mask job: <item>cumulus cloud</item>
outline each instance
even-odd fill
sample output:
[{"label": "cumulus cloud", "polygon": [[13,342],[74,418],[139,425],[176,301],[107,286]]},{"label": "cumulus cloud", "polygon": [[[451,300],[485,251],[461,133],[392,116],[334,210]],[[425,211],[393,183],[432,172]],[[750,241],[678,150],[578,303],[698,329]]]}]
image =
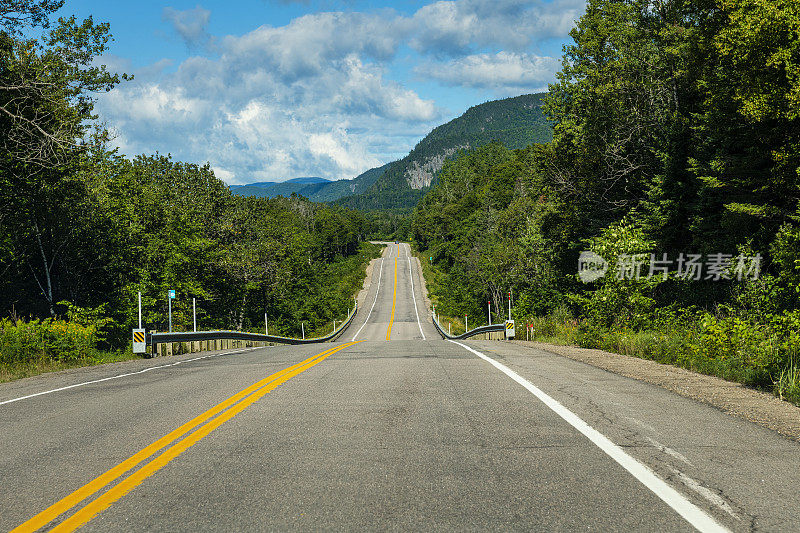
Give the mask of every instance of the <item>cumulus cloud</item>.
[{"label": "cumulus cloud", "polygon": [[332,61],[339,60],[351,55],[379,61],[388,61],[392,59],[409,25],[408,21],[388,13],[378,14],[346,13],[319,13],[296,18],[284,27],[263,26],[243,36],[231,36],[226,38],[223,45],[229,59],[271,69],[277,73],[287,82],[315,75]]},{"label": "cumulus cloud", "polygon": [[198,5],[194,9],[184,10],[177,10],[171,7],[164,7],[162,13],[162,19],[172,25],[173,29],[177,32],[187,45],[194,46],[205,44],[210,39],[210,35],[207,33],[206,28],[210,18],[211,12]]},{"label": "cumulus cloud", "polygon": [[[214,54],[192,56],[171,69],[169,58],[133,72],[136,80],[121,85],[99,99],[98,112],[118,131],[116,142],[126,154],[168,152],[180,159],[199,162],[209,161],[220,177],[230,184],[283,179],[304,175],[319,175],[329,178],[347,178],[405,154],[421,137],[442,121],[443,109],[407,85],[392,79],[392,66],[409,59],[409,46],[415,50],[416,74],[445,85],[519,94],[545,85],[559,67],[555,59],[532,54],[532,44],[565,32],[583,8],[584,0],[521,1],[443,0],[424,6],[408,17],[391,11],[317,13],[298,17],[282,27],[262,26],[242,35],[214,39]],[[211,42],[206,30],[211,13],[199,6],[186,11],[164,8],[163,16],[190,47]],[[121,58],[108,58],[117,67],[127,66]]]},{"label": "cumulus cloud", "polygon": [[[181,159],[211,162],[213,167],[225,171],[219,175],[230,183],[291,178],[300,175],[320,175],[330,178],[349,178],[384,162],[388,145],[392,158],[401,154],[436,123],[440,113],[432,101],[423,99],[415,92],[387,78],[376,58],[389,57],[394,51],[381,35],[360,43],[337,43],[327,37],[343,28],[342,15],[328,16],[304,18],[282,28],[263,27],[241,37],[230,37],[220,42],[218,58],[192,57],[181,63],[173,74],[151,67],[135,72],[135,82],[123,84],[101,98],[98,109],[120,132],[116,142],[128,153],[169,151]],[[376,21],[353,13],[355,22],[369,28]],[[303,55],[285,47],[288,39],[296,47],[307,52]]]},{"label": "cumulus cloud", "polygon": [[554,0],[550,2],[532,2],[528,0],[497,0],[490,2],[483,0],[441,0],[420,8],[412,17],[417,31],[410,42],[419,51],[439,55],[459,56],[468,54],[479,48],[489,46],[514,51],[521,51],[540,41],[554,37],[565,36],[585,7],[585,0]]},{"label": "cumulus cloud", "polygon": [[427,63],[415,69],[418,74],[438,80],[450,86],[497,89],[503,92],[512,92],[516,90],[533,90],[541,88],[554,81],[554,75],[560,64],[560,59],[549,57],[540,57],[532,54],[501,52],[494,54],[481,54],[471,55],[444,63]]}]

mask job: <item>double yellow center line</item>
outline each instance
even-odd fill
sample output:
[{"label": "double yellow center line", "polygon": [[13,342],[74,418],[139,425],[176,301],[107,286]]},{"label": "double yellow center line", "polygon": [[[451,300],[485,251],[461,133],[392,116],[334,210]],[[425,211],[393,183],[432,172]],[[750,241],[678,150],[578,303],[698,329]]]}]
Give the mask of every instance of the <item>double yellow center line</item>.
[{"label": "double yellow center line", "polygon": [[[55,526],[51,531],[73,531],[81,527],[182,453],[221,425],[235,416],[283,383],[319,363],[331,355],[361,341],[354,341],[332,348],[264,378],[220,403],[169,433],[93,480],[52,505],[16,528],[11,533],[30,532],[40,529],[116,480],[163,449],[162,453]],[[182,437],[177,443],[171,444]]]},{"label": "double yellow center line", "polygon": [[390,340],[392,327],[394,318],[396,305],[397,285],[397,256],[394,263],[394,279],[393,300],[390,319],[387,330],[386,337],[386,341]]}]

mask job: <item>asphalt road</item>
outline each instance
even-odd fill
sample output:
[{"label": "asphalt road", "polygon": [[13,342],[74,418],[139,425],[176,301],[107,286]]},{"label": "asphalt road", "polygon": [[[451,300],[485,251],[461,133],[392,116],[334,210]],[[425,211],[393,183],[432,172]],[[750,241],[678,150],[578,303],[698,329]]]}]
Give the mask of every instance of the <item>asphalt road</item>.
[{"label": "asphalt road", "polygon": [[389,247],[374,269],[367,299],[346,334],[335,344],[267,348],[136,361],[53,374],[0,385],[0,525],[1,529],[118,531],[383,530],[710,531],[800,531],[800,445],[763,428],[665,390],[546,352],[502,341],[444,342],[434,332],[423,304],[418,268],[405,245]]}]

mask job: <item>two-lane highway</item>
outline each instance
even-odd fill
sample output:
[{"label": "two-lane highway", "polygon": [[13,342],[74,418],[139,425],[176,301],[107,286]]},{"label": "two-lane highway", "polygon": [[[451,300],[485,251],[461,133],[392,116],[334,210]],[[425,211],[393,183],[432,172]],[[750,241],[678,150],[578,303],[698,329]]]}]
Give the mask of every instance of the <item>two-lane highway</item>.
[{"label": "two-lane highway", "polygon": [[416,340],[441,339],[429,319],[430,314],[425,306],[418,261],[410,252],[410,247],[406,242],[387,246],[373,271],[373,275],[367,297],[354,322],[355,326],[351,339],[378,340]]},{"label": "two-lane highway", "polygon": [[390,245],[373,266],[365,302],[346,334],[335,344],[255,349],[197,359],[197,355],[129,362],[0,384],[0,528],[107,531],[356,530],[449,530],[734,531],[800,529],[800,447],[796,442],[673,393],[546,352],[500,341],[443,342],[433,330],[424,303],[419,267],[405,244]]}]

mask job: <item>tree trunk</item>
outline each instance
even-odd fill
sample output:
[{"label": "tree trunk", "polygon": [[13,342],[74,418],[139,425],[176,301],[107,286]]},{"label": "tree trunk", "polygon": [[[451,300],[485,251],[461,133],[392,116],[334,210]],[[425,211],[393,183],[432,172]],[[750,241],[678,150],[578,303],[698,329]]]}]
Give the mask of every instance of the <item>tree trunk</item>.
[{"label": "tree trunk", "polygon": [[[55,315],[51,274],[52,263],[49,263],[43,246],[41,235],[41,231],[39,227],[38,222],[34,220],[33,224],[38,246],[41,256],[43,269],[45,277],[45,287],[40,282],[38,276],[36,276],[34,271],[34,276],[48,303],[50,315],[54,317]],[[34,269],[31,266],[32,272]]]}]

